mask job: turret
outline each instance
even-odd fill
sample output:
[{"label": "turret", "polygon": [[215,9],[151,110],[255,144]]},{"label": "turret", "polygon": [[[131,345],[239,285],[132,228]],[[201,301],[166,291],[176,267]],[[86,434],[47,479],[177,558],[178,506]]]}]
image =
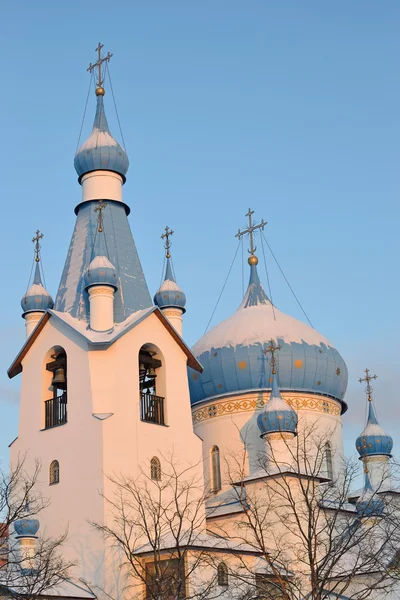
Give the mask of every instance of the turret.
[{"label": "turret", "polygon": [[29,504],[27,501],[24,511],[26,514],[14,522],[14,529],[16,534],[16,538],[18,542],[17,550],[18,554],[18,562],[23,574],[33,574],[35,566],[35,561],[37,533],[40,526],[39,519],[31,518],[29,514]]},{"label": "turret", "polygon": [[181,288],[177,284],[173,272],[171,261],[171,256],[170,251],[171,243],[169,239],[174,232],[166,226],[165,233],[160,237],[165,240],[166,258],[166,262],[164,278],[160,287],[157,291],[154,297],[154,302],[164,313],[180,335],[182,335],[182,317],[185,312],[186,297]]},{"label": "turret", "polygon": [[383,500],[374,492],[370,479],[368,469],[365,469],[365,482],[363,492],[356,503],[357,516],[362,520],[382,517],[385,507]]},{"label": "turret", "polygon": [[25,320],[26,328],[26,337],[28,338],[45,312],[53,307],[53,300],[50,294],[44,286],[42,282],[42,276],[40,266],[40,240],[44,237],[38,230],[33,240],[35,247],[35,267],[33,280],[30,286],[28,282],[28,289],[21,301],[21,306],[23,311],[22,316]]},{"label": "turret", "polygon": [[103,332],[112,330],[114,326],[114,295],[118,288],[117,280],[118,282],[117,272],[114,266],[106,255],[107,249],[104,236],[102,211],[107,205],[101,202],[94,210],[98,213],[98,225],[95,237],[93,249],[94,257],[90,263],[85,275],[85,288],[88,293],[90,306],[89,312],[90,322],[90,328],[94,331]]},{"label": "turret", "polygon": [[366,382],[366,389],[368,409],[367,423],[363,431],[358,437],[356,441],[356,447],[360,457],[364,464],[364,468],[369,474],[368,479],[370,479],[372,486],[377,489],[390,486],[390,465],[389,461],[393,445],[393,439],[382,428],[379,424],[373,404],[371,380],[376,379],[377,375],[371,376],[368,369],[365,369],[366,376],[358,381],[362,382]]},{"label": "turret", "polygon": [[293,464],[292,455],[290,449],[290,443],[297,434],[297,430],[298,418],[296,413],[286,402],[283,398],[279,389],[277,374],[276,369],[275,352],[281,348],[271,338],[268,349],[271,354],[272,379],[271,392],[269,400],[263,411],[258,415],[257,422],[262,438],[267,442],[268,446],[267,452],[270,454],[270,468],[282,468],[289,467]]},{"label": "turret", "polygon": [[96,49],[98,56],[97,63],[89,65],[89,71],[97,71],[96,95],[97,99],[97,105],[93,128],[88,138],[79,148],[75,156],[74,165],[78,176],[78,180],[82,187],[82,203],[92,200],[105,199],[122,202],[122,187],[125,182],[129,164],[129,160],[125,151],[112,135],[109,128],[104,108],[104,77],[103,64],[109,62],[112,54],[108,53],[105,57],[101,58],[101,50],[103,46],[100,43]]}]

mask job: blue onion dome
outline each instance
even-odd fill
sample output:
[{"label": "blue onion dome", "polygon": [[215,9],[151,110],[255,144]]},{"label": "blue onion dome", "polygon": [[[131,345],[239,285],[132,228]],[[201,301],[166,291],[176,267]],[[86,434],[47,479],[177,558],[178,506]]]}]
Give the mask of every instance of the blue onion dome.
[{"label": "blue onion dome", "polygon": [[177,284],[174,277],[169,256],[167,256],[166,263],[166,268],[164,280],[154,297],[154,303],[161,308],[177,308],[181,309],[183,313],[185,312],[186,298],[185,294]]},{"label": "blue onion dome", "polygon": [[118,279],[116,269],[106,256],[99,255],[92,260],[85,274],[85,279],[86,289],[87,289],[93,286],[102,285],[107,285],[113,287],[116,291],[118,288],[117,281]]},{"label": "blue onion dome", "polygon": [[391,453],[393,446],[393,441],[392,437],[385,433],[379,424],[373,405],[372,399],[368,399],[368,414],[367,423],[363,431],[357,439],[356,442],[356,447],[361,459],[362,458],[377,455],[391,457]]},{"label": "blue onion dome", "polygon": [[383,515],[385,508],[384,502],[374,491],[371,484],[368,472],[366,472],[365,477],[365,483],[363,492],[359,499],[357,500],[356,505],[357,514],[359,518],[368,517],[380,517]]},{"label": "blue onion dome", "polygon": [[269,375],[271,371],[268,363],[271,358],[265,352],[271,339],[275,339],[281,347],[278,360],[280,391],[303,392],[332,397],[341,403],[343,412],[348,408],[343,400],[347,385],[348,374],[345,362],[333,345],[312,327],[282,312],[272,305],[260,282],[257,270],[257,258],[253,256],[249,258],[250,266],[250,278],[248,287],[241,304],[235,313],[205,334],[192,348],[192,352],[204,368],[202,375],[189,369],[189,383],[192,404],[219,396],[271,389]]},{"label": "blue onion dome", "polygon": [[104,104],[103,95],[97,95],[97,108],[92,131],[87,140],[81,145],[76,154],[74,161],[75,168],[80,180],[83,175],[92,171],[99,170],[106,170],[115,172],[121,175],[125,181],[125,177],[129,167],[129,161],[126,152],[114,138],[111,134],[109,128],[104,109]]},{"label": "blue onion dome", "polygon": [[40,272],[39,262],[36,262],[35,272],[32,284],[27,291],[21,301],[21,306],[24,312],[23,314],[30,312],[44,312],[48,309],[53,308],[54,303],[50,294],[43,285]]},{"label": "blue onion dome", "polygon": [[29,518],[29,504],[27,501],[24,511],[26,516],[16,520],[14,523],[14,528],[16,532],[19,537],[32,537],[36,536],[40,526],[39,520],[34,518]]},{"label": "blue onion dome", "polygon": [[258,414],[257,422],[262,438],[271,433],[287,433],[296,435],[298,419],[296,412],[288,405],[282,397],[279,389],[276,374],[272,374],[272,387],[269,401],[262,413]]}]

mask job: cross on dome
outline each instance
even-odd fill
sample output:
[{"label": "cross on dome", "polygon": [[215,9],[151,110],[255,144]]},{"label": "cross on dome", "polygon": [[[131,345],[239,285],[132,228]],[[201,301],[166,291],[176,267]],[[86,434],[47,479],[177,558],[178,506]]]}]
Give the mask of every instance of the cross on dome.
[{"label": "cross on dome", "polygon": [[34,249],[35,255],[35,260],[37,263],[40,262],[40,248],[41,250],[40,240],[45,236],[38,230],[37,230],[35,235],[32,239],[32,241],[35,245]]},{"label": "cross on dome", "polygon": [[265,355],[269,353],[271,354],[271,358],[270,360],[272,372],[273,375],[277,374],[276,373],[276,363],[275,352],[279,351],[283,348],[280,344],[276,344],[275,340],[271,339],[269,341],[269,345],[264,351]]},{"label": "cross on dome", "polygon": [[249,264],[257,264],[258,260],[255,256],[255,252],[257,248],[254,244],[254,239],[253,235],[255,231],[259,229],[263,230],[266,224],[268,223],[263,220],[258,224],[253,223],[252,216],[255,213],[249,207],[248,213],[244,216],[248,217],[248,227],[242,231],[238,228],[238,232],[235,236],[240,240],[244,235],[249,235],[250,248],[248,250],[250,256],[248,260]]},{"label": "cross on dome", "polygon": [[104,232],[103,231],[103,211],[107,206],[107,202],[106,204],[103,200],[99,200],[99,204],[95,207],[94,212],[98,213],[97,218],[98,229],[96,230],[100,233]]},{"label": "cross on dome", "polygon": [[109,52],[105,57],[101,58],[101,51],[104,45],[99,42],[97,48],[94,50],[97,52],[98,56],[97,60],[95,64],[90,63],[87,71],[91,73],[97,68],[96,96],[97,95],[104,95],[105,91],[103,86],[104,82],[104,76],[102,72],[102,64],[109,61],[113,55]]},{"label": "cross on dome", "polygon": [[374,379],[377,379],[377,375],[375,373],[372,377],[369,373],[371,373],[367,367],[365,370],[365,376],[364,378],[360,378],[359,381],[361,383],[366,382],[366,386],[365,391],[367,395],[369,403],[370,402],[372,402],[372,395],[373,389],[371,386],[370,381]]},{"label": "cross on dome", "polygon": [[161,239],[163,240],[165,239],[164,247],[166,251],[166,258],[170,258],[170,254],[169,250],[171,246],[170,238],[174,233],[173,229],[172,231],[168,226],[165,227],[165,231],[166,232],[161,235]]}]

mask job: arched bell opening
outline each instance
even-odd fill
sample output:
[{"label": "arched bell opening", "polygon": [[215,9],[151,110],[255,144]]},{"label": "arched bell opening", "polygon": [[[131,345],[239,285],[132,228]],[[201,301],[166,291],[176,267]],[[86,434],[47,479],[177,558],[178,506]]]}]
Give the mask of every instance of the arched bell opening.
[{"label": "arched bell opening", "polygon": [[46,354],[45,361],[45,384],[46,396],[44,400],[44,428],[46,429],[67,423],[67,356],[65,350],[60,346],[55,346]]},{"label": "arched bell opening", "polygon": [[141,404],[141,420],[145,422],[161,425],[166,425],[166,386],[164,360],[161,351],[154,345],[149,343],[143,345],[139,352],[139,381]]}]

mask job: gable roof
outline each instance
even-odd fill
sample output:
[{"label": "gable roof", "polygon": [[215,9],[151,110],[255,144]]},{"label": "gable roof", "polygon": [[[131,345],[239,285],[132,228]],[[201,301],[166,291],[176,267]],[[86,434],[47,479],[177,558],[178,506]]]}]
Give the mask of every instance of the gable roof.
[{"label": "gable roof", "polygon": [[182,338],[176,330],[158,307],[154,306],[149,308],[137,311],[131,315],[124,321],[115,325],[112,331],[108,332],[96,332],[91,330],[86,322],[74,318],[71,314],[54,310],[48,310],[43,316],[24,345],[8,370],[8,375],[10,379],[22,372],[22,361],[49,320],[53,318],[63,323],[72,329],[84,338],[92,348],[96,348],[101,350],[107,348],[133,328],[143,321],[151,314],[155,315],[187,356],[187,364],[193,369],[202,373],[202,367]]}]

